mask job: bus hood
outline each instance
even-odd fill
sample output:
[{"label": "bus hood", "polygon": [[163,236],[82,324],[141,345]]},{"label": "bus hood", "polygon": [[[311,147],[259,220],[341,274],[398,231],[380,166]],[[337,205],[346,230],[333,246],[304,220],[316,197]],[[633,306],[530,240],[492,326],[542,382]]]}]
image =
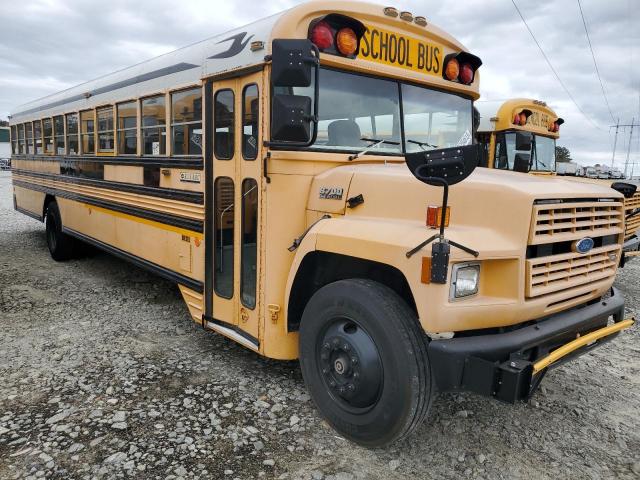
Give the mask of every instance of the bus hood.
[{"label": "bus hood", "polygon": [[[605,185],[597,185],[570,181],[557,177],[541,177],[513,172],[482,168],[477,168],[465,181],[450,187],[449,202],[452,228],[467,227],[497,229],[502,233],[526,236],[529,230],[533,202],[538,200],[592,199],[596,198],[623,199],[622,195]],[[439,206],[442,202],[443,188],[423,184],[415,178],[404,164],[392,164],[382,165],[362,164],[335,168],[315,177],[312,186],[308,206],[309,210],[369,218],[392,222],[413,222],[422,229],[425,225],[427,207],[431,205]]]}]

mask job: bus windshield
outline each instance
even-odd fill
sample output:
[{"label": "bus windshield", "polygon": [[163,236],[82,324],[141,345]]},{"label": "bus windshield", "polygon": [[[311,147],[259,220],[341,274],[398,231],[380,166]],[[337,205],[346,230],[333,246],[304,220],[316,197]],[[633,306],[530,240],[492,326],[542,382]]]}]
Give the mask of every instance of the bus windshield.
[{"label": "bus windshield", "polygon": [[[532,149],[531,154],[531,170],[536,171],[555,172],[556,165],[555,152],[555,139],[538,135],[533,135]],[[499,133],[496,137],[495,168],[502,169],[513,170],[516,151],[515,144],[516,132]]]},{"label": "bus windshield", "polygon": [[[395,81],[322,68],[320,72],[319,107],[319,119],[317,140],[311,148],[335,151],[355,151],[362,150],[376,141],[384,140],[388,142],[376,146],[370,153],[401,155],[408,152],[465,145],[472,143],[472,100],[455,95]],[[312,96],[312,87],[292,89],[294,94]]]}]

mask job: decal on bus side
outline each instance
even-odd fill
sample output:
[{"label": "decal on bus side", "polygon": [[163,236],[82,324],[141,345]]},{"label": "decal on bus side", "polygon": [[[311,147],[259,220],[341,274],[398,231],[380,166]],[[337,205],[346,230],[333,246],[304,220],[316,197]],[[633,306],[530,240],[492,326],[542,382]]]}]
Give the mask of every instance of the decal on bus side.
[{"label": "decal on bus side", "polygon": [[444,49],[441,45],[431,43],[412,37],[402,35],[374,27],[368,27],[362,38],[358,58],[372,61],[392,66],[398,66],[418,72],[437,76],[441,75]]}]

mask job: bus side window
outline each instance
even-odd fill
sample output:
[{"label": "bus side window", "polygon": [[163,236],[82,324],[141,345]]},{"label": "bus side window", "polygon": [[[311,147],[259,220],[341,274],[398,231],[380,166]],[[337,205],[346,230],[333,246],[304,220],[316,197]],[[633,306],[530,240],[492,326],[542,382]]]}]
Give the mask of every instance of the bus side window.
[{"label": "bus side window", "polygon": [[252,84],[245,87],[243,94],[243,113],[242,117],[243,121],[242,144],[242,152],[244,160],[254,160],[257,156],[259,136],[259,95],[257,85]]},{"label": "bus side window", "polygon": [[216,179],[214,186],[215,198],[215,226],[214,283],[215,292],[221,297],[226,298],[232,298],[233,294],[234,259],[234,184],[232,179],[227,177],[220,177]]},{"label": "bus side window", "polygon": [[214,113],[214,150],[216,158],[220,160],[230,160],[233,156],[235,146],[234,143],[234,92],[228,88],[217,92],[214,101],[215,106]]}]

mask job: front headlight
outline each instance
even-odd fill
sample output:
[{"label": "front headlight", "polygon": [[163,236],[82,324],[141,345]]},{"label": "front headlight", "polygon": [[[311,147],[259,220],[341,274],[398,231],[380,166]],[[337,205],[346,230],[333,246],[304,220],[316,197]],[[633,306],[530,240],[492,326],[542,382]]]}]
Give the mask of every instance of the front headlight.
[{"label": "front headlight", "polygon": [[461,263],[453,265],[452,276],[452,281],[450,293],[450,299],[454,299],[466,297],[477,294],[478,292],[480,268],[480,263]]}]

